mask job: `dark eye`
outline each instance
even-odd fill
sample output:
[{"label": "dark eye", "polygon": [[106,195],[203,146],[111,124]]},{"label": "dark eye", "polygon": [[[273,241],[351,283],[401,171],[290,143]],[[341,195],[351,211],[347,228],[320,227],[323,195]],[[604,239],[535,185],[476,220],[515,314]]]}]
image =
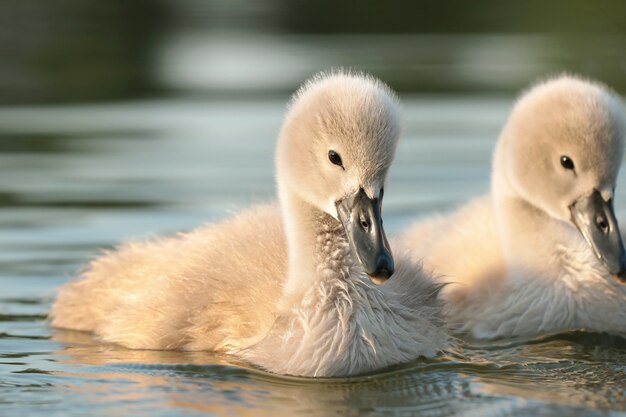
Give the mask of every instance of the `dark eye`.
[{"label": "dark eye", "polygon": [[573,162],[569,157],[564,155],[560,157],[560,162],[563,168],[570,170],[574,170],[575,167]]},{"label": "dark eye", "polygon": [[338,166],[343,167],[342,159],[341,158],[339,154],[333,150],[329,150],[328,155],[328,157],[331,163]]}]

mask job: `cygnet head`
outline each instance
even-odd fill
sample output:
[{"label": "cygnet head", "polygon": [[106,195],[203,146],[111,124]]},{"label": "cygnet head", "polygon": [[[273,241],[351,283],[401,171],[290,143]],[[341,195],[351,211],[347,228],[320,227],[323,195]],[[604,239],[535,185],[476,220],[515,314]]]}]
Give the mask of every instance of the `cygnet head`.
[{"label": "cygnet head", "polygon": [[512,190],[531,204],[554,218],[571,223],[577,227],[598,258],[613,275],[624,280],[626,276],[626,255],[613,208],[613,195],[624,149],[624,115],[620,99],[603,85],[572,76],[560,76],[537,85],[522,96],[515,106],[502,133],[494,161],[494,174],[502,176]]},{"label": "cygnet head", "polygon": [[319,74],[303,85],[295,95],[288,112],[278,141],[276,157],[278,187],[282,197],[288,193],[332,216],[343,224],[353,253],[374,283],[384,282],[393,272],[393,258],[382,226],[381,207],[386,176],[393,159],[400,132],[399,103],[394,93],[380,81],[370,76],[340,72],[326,74]]}]

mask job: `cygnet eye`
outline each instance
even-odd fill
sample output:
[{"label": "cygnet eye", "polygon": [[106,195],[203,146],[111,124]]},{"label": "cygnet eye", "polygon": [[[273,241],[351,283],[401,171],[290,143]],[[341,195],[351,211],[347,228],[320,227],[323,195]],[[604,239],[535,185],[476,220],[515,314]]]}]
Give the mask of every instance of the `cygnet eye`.
[{"label": "cygnet eye", "polygon": [[562,167],[569,170],[573,170],[575,169],[574,162],[567,156],[564,155],[560,157],[560,162]]},{"label": "cygnet eye", "polygon": [[343,168],[343,165],[342,160],[339,154],[333,150],[329,150],[328,155],[328,157],[331,163],[335,165],[339,166]]}]

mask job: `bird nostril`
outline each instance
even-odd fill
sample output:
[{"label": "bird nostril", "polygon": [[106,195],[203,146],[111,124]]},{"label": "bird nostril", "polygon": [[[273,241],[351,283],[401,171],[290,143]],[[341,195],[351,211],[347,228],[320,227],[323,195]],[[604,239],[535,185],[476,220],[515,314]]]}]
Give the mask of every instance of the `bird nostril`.
[{"label": "bird nostril", "polygon": [[604,218],[599,216],[596,220],[596,223],[599,228],[604,232],[606,233],[608,231],[609,227],[608,223],[607,222]]},{"label": "bird nostril", "polygon": [[369,227],[369,222],[362,216],[360,216],[360,224],[363,229],[367,230]]}]

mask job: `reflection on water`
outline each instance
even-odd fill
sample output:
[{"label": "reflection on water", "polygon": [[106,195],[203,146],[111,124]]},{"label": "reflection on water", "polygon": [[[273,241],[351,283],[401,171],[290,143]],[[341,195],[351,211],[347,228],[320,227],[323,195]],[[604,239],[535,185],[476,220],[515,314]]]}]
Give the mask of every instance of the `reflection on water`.
[{"label": "reflection on water", "polygon": [[466,347],[462,354],[433,361],[418,362],[373,375],[355,378],[314,380],[289,377],[279,377],[252,368],[231,358],[196,352],[133,351],[113,346],[96,344],[86,335],[73,332],[53,332],[53,339],[63,347],[51,354],[56,358],[42,369],[30,368],[17,372],[31,380],[31,384],[62,388],[73,404],[82,410],[86,401],[92,409],[104,414],[123,405],[136,413],[166,415],[192,411],[214,415],[301,415],[305,416],[368,415],[484,415],[593,415],[596,409],[625,410],[626,406],[623,385],[624,369],[609,369],[625,358],[623,352],[612,352],[613,358],[610,362],[594,361],[587,350],[598,350],[593,346],[585,346],[585,334],[575,334],[527,345],[500,347],[495,351]]},{"label": "reflection on water", "polygon": [[[528,343],[509,341],[492,344],[459,345],[459,353],[431,361],[418,361],[377,374],[347,379],[308,380],[273,376],[228,357],[207,353],[135,351],[98,343],[85,334],[50,330],[44,319],[57,286],[68,280],[92,255],[126,238],[173,232],[222,217],[248,204],[273,198],[273,146],[284,109],[285,97],[276,100],[212,102],[176,100],[68,107],[38,107],[0,110],[0,365],[0,406],[6,415],[135,415],[139,416],[220,415],[299,415],[306,416],[417,415],[434,416],[451,415],[490,416],[521,415],[601,415],[607,410],[625,413],[626,341],[614,337],[576,333],[547,337]],[[385,195],[385,223],[391,233],[400,230],[409,219],[438,210],[449,210],[471,196],[488,190],[490,151],[510,105],[510,99],[405,97],[405,130]],[[615,197],[619,215],[626,213],[626,191],[622,186]]]}]

